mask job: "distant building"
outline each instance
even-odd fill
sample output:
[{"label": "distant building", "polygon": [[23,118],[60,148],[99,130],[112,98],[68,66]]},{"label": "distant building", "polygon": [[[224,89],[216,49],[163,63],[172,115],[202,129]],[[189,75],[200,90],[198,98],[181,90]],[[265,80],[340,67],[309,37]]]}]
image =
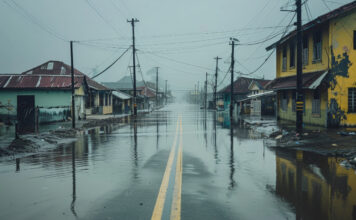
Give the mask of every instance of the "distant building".
[{"label": "distant building", "polygon": [[[250,114],[251,109],[251,99],[247,97],[253,93],[258,93],[264,91],[264,86],[271,81],[269,80],[259,79],[243,77],[239,77],[238,79],[234,81],[233,86],[234,104],[237,104],[235,110],[239,112],[236,113]],[[218,92],[218,100],[217,105],[219,106],[223,104],[223,108],[228,111],[230,104],[231,91],[231,86],[229,85],[219,91]]]},{"label": "distant building", "polygon": [[[321,16],[303,26],[303,81],[302,85],[304,94],[304,123],[329,127],[342,126],[356,126],[356,21],[356,2],[354,1]],[[278,115],[280,119],[291,120],[296,121],[296,31],[293,31],[279,41],[267,48],[269,50],[276,48],[277,68],[276,75],[276,79],[271,83],[269,88],[277,92]]]},{"label": "distant building", "polygon": [[[36,120],[40,123],[44,123],[65,120],[71,117],[71,67],[64,63],[59,61],[49,61],[20,74],[10,74],[0,75],[0,105],[5,107],[0,109],[0,117],[4,120],[10,118],[24,121],[28,120],[30,125]],[[107,114],[112,113],[112,98],[110,89],[96,82],[77,70],[75,70],[75,103],[76,116],[78,119],[85,118],[86,114],[96,113]]]}]

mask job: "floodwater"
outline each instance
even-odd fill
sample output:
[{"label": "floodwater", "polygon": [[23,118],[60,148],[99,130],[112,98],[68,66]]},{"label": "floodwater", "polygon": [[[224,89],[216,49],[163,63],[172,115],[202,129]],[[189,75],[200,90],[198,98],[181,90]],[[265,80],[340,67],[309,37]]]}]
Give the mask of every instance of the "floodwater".
[{"label": "floodwater", "polygon": [[[116,125],[93,129],[73,143],[44,153],[19,159],[0,162],[0,219],[129,219],[151,219],[154,212],[161,213],[161,219],[172,219],[172,207],[178,204],[178,209],[173,209],[184,219],[356,219],[356,175],[354,170],[345,168],[339,165],[342,158],[325,157],[301,151],[266,148],[264,139],[254,131],[237,124],[230,126],[229,116],[223,113],[205,112],[194,105],[182,104],[172,104],[156,112],[151,113],[135,120],[127,119],[127,125]],[[172,155],[171,168],[166,176],[170,156]],[[161,188],[166,184],[167,188],[161,196]],[[156,206],[157,201],[164,201],[163,206]],[[181,146],[182,154],[178,153]],[[170,177],[165,183],[165,177]]]}]

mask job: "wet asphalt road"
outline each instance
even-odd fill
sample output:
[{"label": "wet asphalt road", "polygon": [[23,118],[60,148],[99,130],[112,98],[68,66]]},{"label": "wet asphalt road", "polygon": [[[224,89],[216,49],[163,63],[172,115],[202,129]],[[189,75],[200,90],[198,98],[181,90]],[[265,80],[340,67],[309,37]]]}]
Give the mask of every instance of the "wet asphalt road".
[{"label": "wet asphalt road", "polygon": [[356,219],[356,172],[339,166],[340,158],[327,158],[303,152],[266,148],[263,139],[253,131],[238,125],[230,126],[230,121],[227,115],[222,113],[205,112],[194,105],[182,104],[172,104],[160,110],[134,120],[128,119],[127,125],[116,125],[93,129],[70,146],[63,146],[42,154],[22,158],[17,167],[15,161],[0,161],[0,219],[126,219],[130,220],[143,219],[331,219]]}]

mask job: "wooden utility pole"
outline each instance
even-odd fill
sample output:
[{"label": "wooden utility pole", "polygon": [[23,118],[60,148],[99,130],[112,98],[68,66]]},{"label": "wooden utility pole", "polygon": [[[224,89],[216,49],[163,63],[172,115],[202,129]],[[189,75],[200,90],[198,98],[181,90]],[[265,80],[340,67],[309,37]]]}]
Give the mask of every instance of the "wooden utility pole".
[{"label": "wooden utility pole", "polygon": [[137,100],[136,81],[136,64],[135,55],[136,51],[135,46],[135,31],[134,33],[135,26],[135,22],[139,22],[139,20],[137,19],[132,18],[131,20],[127,20],[128,23],[131,23],[132,27],[132,36],[133,58],[133,81],[134,99],[133,98],[134,105],[134,110],[133,115],[136,116],[137,116]]},{"label": "wooden utility pole", "polygon": [[75,119],[76,121],[75,114],[75,98],[74,81],[74,70],[73,53],[73,41],[70,41],[70,47],[71,63],[71,85],[72,101],[72,127],[74,130],[75,126]]},{"label": "wooden utility pole", "polygon": [[296,4],[297,10],[296,8],[297,18],[297,70],[297,79],[296,110],[296,128],[297,132],[301,133],[303,130],[303,115],[304,103],[302,83],[303,82],[302,77],[302,71],[303,66],[302,61],[302,36],[303,38],[302,31],[302,23],[301,0],[296,0]]},{"label": "wooden utility pole", "polygon": [[234,87],[233,82],[234,84],[234,63],[235,65],[234,55],[235,41],[239,41],[238,40],[234,38],[230,38],[231,42],[230,45],[232,46],[231,59],[231,75],[230,92],[230,119],[234,118],[233,117],[233,107],[234,97],[233,93]]},{"label": "wooden utility pole", "polygon": [[216,100],[217,96],[216,98],[217,94],[216,95],[217,91],[217,86],[218,70],[218,63],[219,59],[223,59],[221,58],[219,58],[218,56],[214,58],[216,61],[216,67],[215,78],[214,93],[214,98],[213,103],[214,101],[214,105],[215,111],[217,107],[216,104]]}]

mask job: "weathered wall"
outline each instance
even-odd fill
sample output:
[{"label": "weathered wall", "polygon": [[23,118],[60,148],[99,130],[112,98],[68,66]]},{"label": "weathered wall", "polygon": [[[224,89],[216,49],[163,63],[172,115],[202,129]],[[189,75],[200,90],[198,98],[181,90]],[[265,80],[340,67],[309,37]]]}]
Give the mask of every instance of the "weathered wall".
[{"label": "weathered wall", "polygon": [[349,13],[348,15],[335,19],[330,22],[330,35],[331,55],[330,53],[331,64],[330,73],[327,79],[330,83],[329,96],[329,122],[330,126],[337,126],[338,124],[344,126],[356,126],[356,113],[348,113],[348,88],[356,88],[356,50],[354,50],[353,39],[353,31],[356,30],[356,12],[354,9],[353,13]]},{"label": "weathered wall", "polygon": [[[303,33],[304,35],[308,37],[308,64],[303,66],[303,73],[308,73],[318,71],[327,70],[329,65],[330,48],[329,45],[329,29],[328,25],[324,25],[317,29],[322,31],[322,57],[321,62],[313,62],[313,33],[314,29]],[[290,67],[290,52],[289,43],[294,39],[291,39],[277,48],[277,77],[284,77],[289,76],[296,75],[296,60],[295,61],[295,67]],[[283,49],[285,46],[287,49],[287,69],[284,73],[282,69]],[[296,53],[294,58],[296,59]],[[296,52],[296,45],[295,50]]]},{"label": "weathered wall", "polygon": [[[70,116],[71,96],[71,90],[0,90],[0,102],[6,105],[9,103],[12,107],[10,112],[11,118],[16,118],[17,112],[17,96],[24,95],[35,95],[35,106],[39,106],[39,122],[41,123],[54,121],[58,121],[66,119],[69,114]],[[79,114],[81,117],[84,109],[84,96],[76,96],[77,103],[76,101],[77,118]],[[7,109],[0,109],[0,116],[7,118],[8,113]],[[76,94],[84,94],[84,89],[80,88],[76,90]]]},{"label": "weathered wall", "polygon": [[[327,89],[325,89],[321,91],[321,93],[320,114],[312,114],[312,102],[314,95],[312,90],[306,90],[304,94],[305,94],[305,110],[303,116],[303,123],[312,125],[325,126],[326,126],[327,110],[327,102],[328,100]],[[292,105],[292,95],[293,91],[291,90],[289,91],[288,92],[288,98],[289,98],[287,111],[285,111],[280,108],[281,104],[281,96],[282,98],[281,92],[279,92],[277,97],[278,97],[279,106],[278,113],[279,118],[283,120],[296,121],[296,112],[293,112]]]}]

